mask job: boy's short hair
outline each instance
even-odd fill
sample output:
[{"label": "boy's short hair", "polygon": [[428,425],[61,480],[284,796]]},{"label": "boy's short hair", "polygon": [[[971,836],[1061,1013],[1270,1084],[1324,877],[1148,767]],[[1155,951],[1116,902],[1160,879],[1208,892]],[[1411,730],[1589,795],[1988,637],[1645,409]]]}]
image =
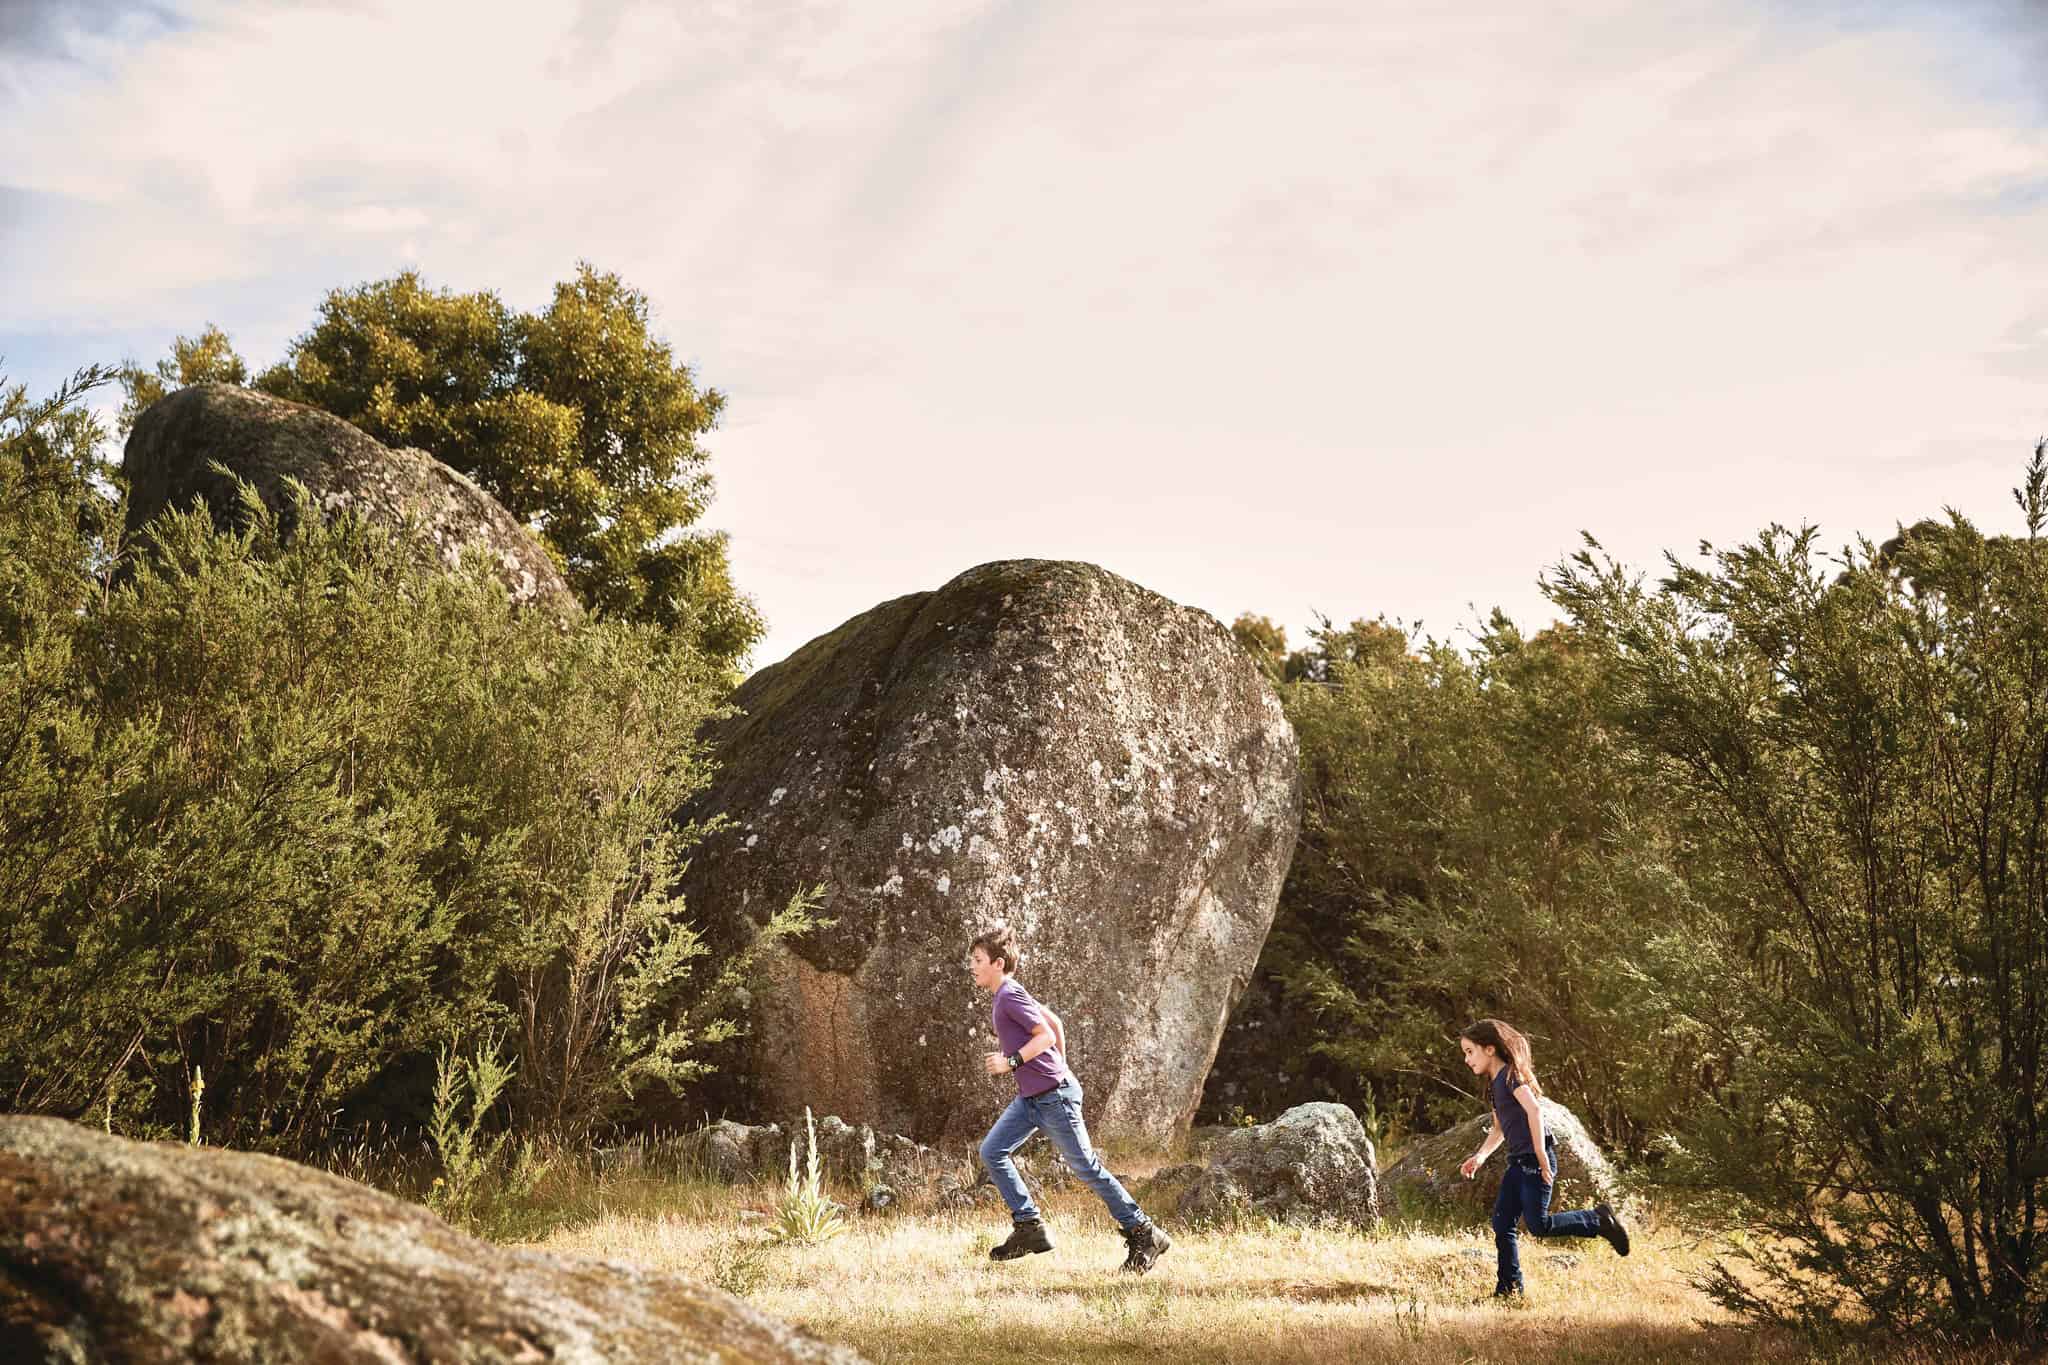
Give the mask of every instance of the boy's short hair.
[{"label": "boy's short hair", "polygon": [[999,925],[985,931],[976,937],[970,946],[970,952],[978,947],[990,961],[1002,961],[1006,973],[1014,973],[1021,960],[1014,933],[1007,925]]}]

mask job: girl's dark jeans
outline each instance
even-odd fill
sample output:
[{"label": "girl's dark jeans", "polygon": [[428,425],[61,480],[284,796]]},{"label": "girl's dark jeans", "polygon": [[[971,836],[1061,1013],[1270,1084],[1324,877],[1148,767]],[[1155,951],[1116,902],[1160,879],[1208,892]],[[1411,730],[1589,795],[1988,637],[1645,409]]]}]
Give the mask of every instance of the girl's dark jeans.
[{"label": "girl's dark jeans", "polygon": [[[1552,1186],[1543,1181],[1534,1152],[1510,1157],[1491,1219],[1496,1238],[1497,1256],[1497,1292],[1520,1291],[1523,1287],[1515,1224],[1519,1217],[1532,1235],[1539,1237],[1588,1237],[1598,1235],[1599,1219],[1595,1210],[1549,1213]],[[1556,1144],[1546,1136],[1546,1151],[1553,1174],[1557,1165]]]}]

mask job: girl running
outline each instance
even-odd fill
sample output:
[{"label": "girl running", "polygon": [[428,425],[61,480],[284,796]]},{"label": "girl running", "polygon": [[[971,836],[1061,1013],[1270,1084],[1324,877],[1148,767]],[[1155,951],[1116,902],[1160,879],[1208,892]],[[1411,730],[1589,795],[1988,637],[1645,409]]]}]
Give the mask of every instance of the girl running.
[{"label": "girl running", "polygon": [[1504,1142],[1508,1145],[1507,1165],[1491,1219],[1497,1247],[1496,1299],[1524,1293],[1515,1226],[1518,1215],[1531,1234],[1538,1237],[1603,1237],[1622,1257],[1630,1254],[1629,1234],[1610,1206],[1603,1202],[1592,1209],[1552,1214],[1548,1209],[1557,1169],[1555,1138],[1545,1131],[1539,1100],[1541,1095],[1526,1036],[1503,1022],[1488,1018],[1473,1024],[1460,1033],[1460,1046],[1469,1069],[1490,1082],[1493,1125],[1479,1150],[1459,1167],[1464,1178],[1472,1178],[1490,1154]]}]

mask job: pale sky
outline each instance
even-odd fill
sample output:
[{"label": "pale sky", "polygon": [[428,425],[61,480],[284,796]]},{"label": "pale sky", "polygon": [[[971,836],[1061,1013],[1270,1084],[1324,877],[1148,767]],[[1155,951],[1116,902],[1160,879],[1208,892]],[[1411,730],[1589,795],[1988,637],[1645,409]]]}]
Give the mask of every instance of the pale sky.
[{"label": "pale sky", "polygon": [[259,367],[310,325],[324,291],[418,267],[430,282],[537,308],[583,257],[648,293],[660,333],[730,405],[709,443],[737,579],[770,618],[761,665],[868,607],[998,557],[1087,559],[1225,620],[1256,610],[1290,627],[1384,613],[1450,635],[1496,604],[1530,627],[1551,619],[1534,580],[1587,530],[1635,565],[1780,522],[1817,521],[1831,542],[1956,506],[1992,530],[2015,525],[2009,490],[2048,419],[2048,16],[2039,0],[1471,3],[718,4],[0,2],[0,357],[38,392],[84,362],[161,357],[175,334],[218,322]]}]

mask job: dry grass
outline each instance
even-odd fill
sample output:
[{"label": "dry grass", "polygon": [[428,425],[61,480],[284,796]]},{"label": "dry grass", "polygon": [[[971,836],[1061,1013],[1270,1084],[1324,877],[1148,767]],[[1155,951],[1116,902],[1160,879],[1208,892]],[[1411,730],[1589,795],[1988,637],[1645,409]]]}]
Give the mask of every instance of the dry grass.
[{"label": "dry grass", "polygon": [[857,1219],[842,1236],[816,1248],[770,1246],[759,1213],[774,1196],[758,1189],[730,1191],[719,1208],[694,1191],[685,1210],[608,1212],[538,1243],[556,1252],[631,1263],[726,1284],[762,1308],[829,1340],[851,1344],[878,1365],[918,1365],[1010,1359],[1087,1362],[1135,1358],[1192,1362],[1429,1362],[1864,1361],[1901,1365],[2017,1360],[2013,1354],[1841,1346],[1825,1353],[1792,1338],[1751,1332],[1728,1320],[1688,1283],[1707,1253],[1653,1220],[1638,1227],[1635,1254],[1624,1261],[1598,1242],[1523,1244],[1529,1302],[1505,1309],[1484,1298],[1493,1281],[1490,1232],[1394,1229],[1369,1237],[1267,1226],[1229,1231],[1183,1231],[1156,1271],[1141,1279],[1117,1273],[1124,1246],[1098,1203],[1085,1192],[1058,1193],[1045,1202],[1056,1251],[1007,1264],[990,1263],[986,1252],[1008,1227],[1000,1206],[964,1213],[906,1214]]}]

